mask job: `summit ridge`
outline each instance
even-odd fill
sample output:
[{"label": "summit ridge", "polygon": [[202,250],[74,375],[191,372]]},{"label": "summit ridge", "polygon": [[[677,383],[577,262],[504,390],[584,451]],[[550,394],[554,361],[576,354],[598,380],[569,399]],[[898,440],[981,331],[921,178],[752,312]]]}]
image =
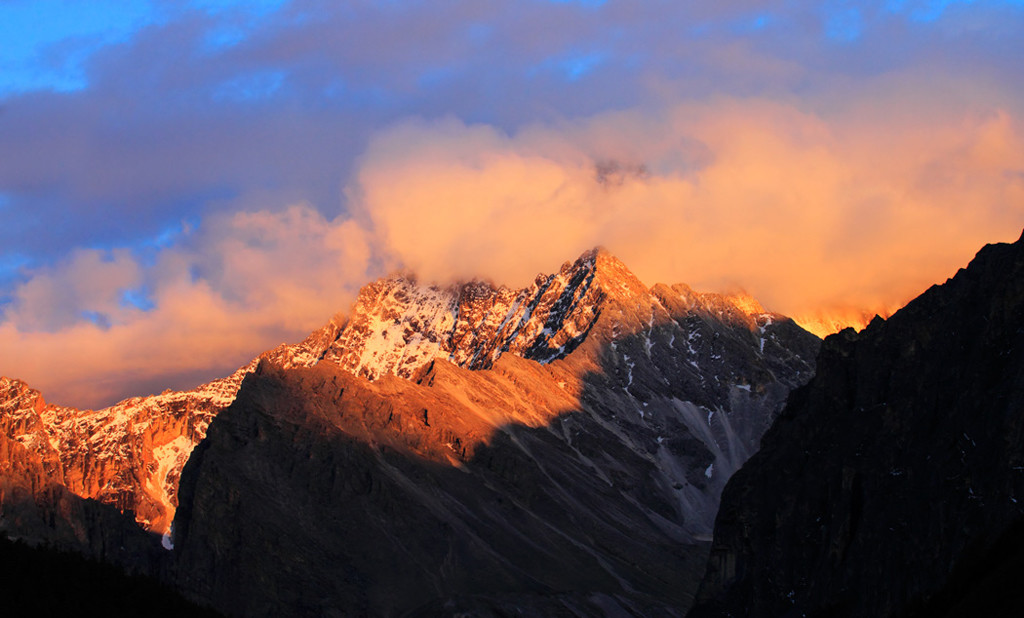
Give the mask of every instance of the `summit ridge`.
[{"label": "summit ridge", "polygon": [[566,262],[556,274],[538,275],[530,286],[517,290],[477,280],[445,286],[423,286],[410,277],[395,276],[372,283],[361,290],[348,325],[337,341],[327,351],[325,359],[361,376],[374,379],[386,374],[408,377],[423,364],[437,358],[444,358],[459,366],[474,369],[488,368],[505,352],[541,362],[549,362],[570,352],[581,343],[598,317],[602,302],[609,291],[608,285],[594,285],[595,277],[609,259],[596,249],[585,253],[573,263]]}]

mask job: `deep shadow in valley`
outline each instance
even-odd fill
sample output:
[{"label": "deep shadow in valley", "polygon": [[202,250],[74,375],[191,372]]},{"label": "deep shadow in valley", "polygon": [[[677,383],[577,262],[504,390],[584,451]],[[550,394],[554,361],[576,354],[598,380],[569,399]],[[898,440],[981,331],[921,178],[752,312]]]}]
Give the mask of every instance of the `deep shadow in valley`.
[{"label": "deep shadow in valley", "polygon": [[188,601],[172,590],[158,583],[155,578],[139,574],[129,575],[121,568],[108,563],[86,558],[76,551],[60,550],[45,546],[32,547],[23,542],[0,538],[0,590],[5,615],[19,616],[32,615],[48,616],[93,615],[116,617],[133,616],[213,618],[220,615]]}]

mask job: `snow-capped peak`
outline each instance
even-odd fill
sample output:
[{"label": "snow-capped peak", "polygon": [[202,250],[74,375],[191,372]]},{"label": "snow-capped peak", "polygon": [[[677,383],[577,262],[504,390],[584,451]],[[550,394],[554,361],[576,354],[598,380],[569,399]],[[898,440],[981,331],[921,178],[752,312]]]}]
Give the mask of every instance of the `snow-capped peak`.
[{"label": "snow-capped peak", "polygon": [[424,285],[407,276],[396,276],[375,282],[362,289],[346,328],[325,355],[325,359],[359,375],[373,379],[389,373],[406,378],[431,359],[442,358],[464,367],[475,369],[490,367],[505,352],[546,363],[571,352],[583,339],[599,314],[601,302],[614,286],[624,288],[617,294],[633,294],[638,289],[646,292],[642,285],[619,261],[603,250],[595,249],[564,265],[556,274],[538,276],[530,286],[517,291],[478,280],[445,286]]}]

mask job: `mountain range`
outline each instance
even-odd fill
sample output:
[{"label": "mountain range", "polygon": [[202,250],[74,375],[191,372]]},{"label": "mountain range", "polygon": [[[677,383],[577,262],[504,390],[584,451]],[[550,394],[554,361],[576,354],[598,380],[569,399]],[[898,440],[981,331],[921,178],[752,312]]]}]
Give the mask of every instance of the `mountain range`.
[{"label": "mountain range", "polygon": [[750,297],[698,293],[684,285],[646,287],[613,255],[597,248],[519,291],[479,281],[443,286],[421,284],[412,275],[397,275],[365,286],[347,319],[336,318],[298,345],[281,345],[224,378],[192,390],[131,399],[97,412],[47,405],[40,394],[17,380],[2,379],[0,449],[7,470],[0,493],[0,529],[10,537],[75,551],[157,578],[196,601],[229,615],[423,614],[504,611],[681,615],[692,599],[705,559],[724,482],[752,455],[792,389],[810,380],[819,340],[783,316],[766,311]]},{"label": "mountain range", "polygon": [[[1018,616],[1024,601],[1017,585],[1024,568],[1024,339],[1024,236],[1018,243],[985,246],[970,265],[889,317],[820,340],[784,316],[766,311],[752,297],[697,293],[683,284],[646,287],[615,256],[596,248],[518,291],[478,280],[438,287],[399,274],[367,285],[346,318],[336,317],[301,342],[268,351],[227,377],[188,391],[134,398],[98,411],[47,405],[40,394],[17,380],[0,379],[0,527],[7,552],[71,551],[163,584],[151,597],[181,594],[184,615],[200,605],[229,616],[423,615],[506,616]],[[32,561],[52,569],[83,568],[45,553]],[[106,575],[101,585],[124,591],[122,581]]]}]

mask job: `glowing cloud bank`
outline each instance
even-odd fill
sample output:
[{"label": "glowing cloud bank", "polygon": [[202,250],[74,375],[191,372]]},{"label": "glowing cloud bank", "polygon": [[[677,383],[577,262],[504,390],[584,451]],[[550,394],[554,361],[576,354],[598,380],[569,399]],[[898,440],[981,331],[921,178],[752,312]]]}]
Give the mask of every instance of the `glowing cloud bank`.
[{"label": "glowing cloud bank", "polygon": [[920,121],[890,120],[861,101],[829,116],[805,112],[792,105],[764,99],[717,99],[708,103],[684,104],[656,112],[641,110],[603,115],[565,126],[528,128],[510,137],[488,126],[468,126],[456,121],[405,123],[376,138],[365,157],[350,195],[380,245],[410,268],[432,279],[483,277],[518,284],[598,243],[616,253],[648,283],[683,281],[702,289],[744,288],[771,308],[794,315],[853,309],[869,311],[897,306],[965,263],[985,242],[1015,239],[1024,216],[1024,140],[1019,123],[1001,109],[977,114],[940,103],[918,108]]},{"label": "glowing cloud bank", "polygon": [[[771,309],[799,316],[887,313],[965,264],[982,244],[1017,237],[1024,214],[1024,138],[1018,121],[1005,111],[969,112],[941,100],[917,109],[916,120],[883,117],[865,101],[848,103],[830,115],[811,113],[777,100],[724,98],[656,110],[630,110],[553,126],[533,125],[510,136],[491,126],[465,124],[457,120],[403,122],[374,137],[346,191],[353,212],[330,221],[306,204],[279,211],[242,212],[209,220],[147,266],[124,251],[81,251],[54,267],[36,272],[19,288],[0,328],[0,366],[19,366],[22,375],[64,399],[98,403],[174,376],[186,383],[217,368],[241,364],[261,349],[301,337],[349,304],[361,283],[401,266],[437,282],[478,277],[519,286],[595,245],[606,245],[647,282],[682,282],[707,290],[745,289]],[[124,303],[124,289],[150,289],[151,310]]]},{"label": "glowing cloud bank", "polygon": [[334,3],[305,0],[99,3],[86,17],[63,2],[16,0],[0,11],[19,31],[0,52],[0,247],[0,374],[24,379],[60,403],[94,407],[124,396],[190,386],[225,374],[269,347],[299,339],[348,306],[362,284],[399,267],[440,282],[478,277],[518,286],[599,244],[614,252],[646,282],[683,282],[708,291],[746,290],[770,309],[796,316],[821,332],[892,310],[957,270],[985,243],[1015,240],[1024,224],[1024,89],[1018,64],[1024,53],[1024,6],[1019,2],[720,2],[716,3],[530,2]]}]

